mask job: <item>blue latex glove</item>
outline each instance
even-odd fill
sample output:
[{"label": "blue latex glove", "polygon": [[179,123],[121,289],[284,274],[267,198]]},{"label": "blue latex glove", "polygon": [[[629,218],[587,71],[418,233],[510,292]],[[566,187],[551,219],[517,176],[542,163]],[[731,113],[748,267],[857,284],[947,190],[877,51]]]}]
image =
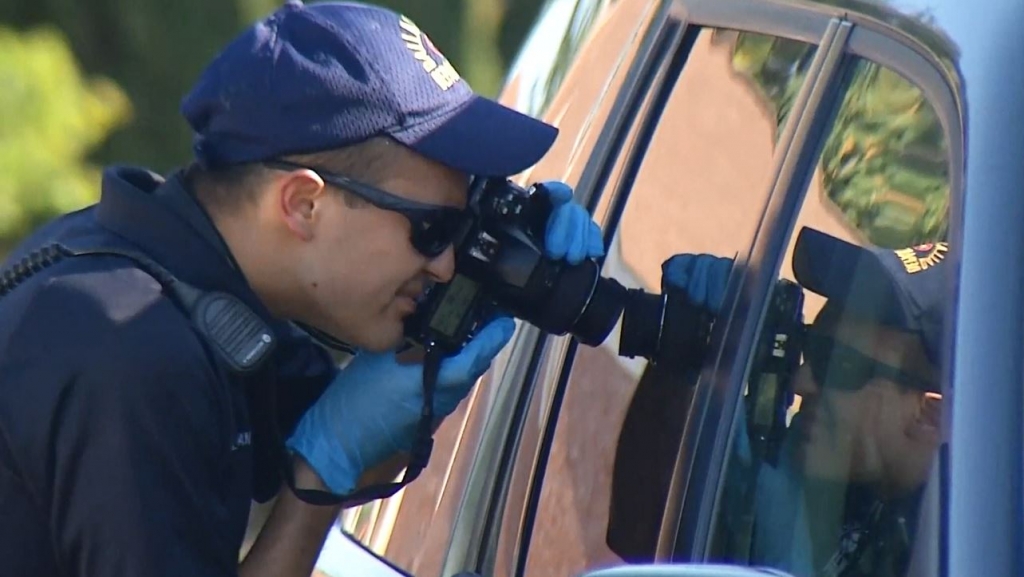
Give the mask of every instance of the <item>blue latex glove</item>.
[{"label": "blue latex glove", "polygon": [[695,304],[703,306],[716,315],[720,312],[728,279],[733,263],[733,259],[704,254],[699,255],[687,254],[680,254],[667,259],[662,266],[662,284],[683,290]]},{"label": "blue latex glove", "polygon": [[[408,451],[413,447],[423,402],[422,364],[399,364],[394,353],[360,353],[343,369],[318,400],[304,415],[287,443],[288,447],[302,455],[333,493],[345,495],[352,492],[363,473],[401,451]],[[452,413],[512,336],[516,324],[511,318],[501,317],[490,322],[456,355],[442,361],[434,397],[434,405],[437,422]]]},{"label": "blue latex glove", "polygon": [[586,258],[594,258],[602,256],[604,252],[602,233],[597,224],[593,222],[590,215],[583,206],[573,201],[573,190],[566,184],[555,180],[542,183],[554,208],[547,222],[545,234],[545,249],[547,256],[553,259],[563,259],[572,264],[578,264]]}]

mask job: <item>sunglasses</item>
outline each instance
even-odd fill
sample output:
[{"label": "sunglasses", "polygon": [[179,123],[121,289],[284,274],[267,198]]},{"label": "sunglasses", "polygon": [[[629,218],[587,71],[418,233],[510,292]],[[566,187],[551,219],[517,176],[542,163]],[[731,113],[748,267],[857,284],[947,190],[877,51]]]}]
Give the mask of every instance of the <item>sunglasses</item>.
[{"label": "sunglasses", "polygon": [[832,388],[850,391],[860,390],[872,378],[880,378],[892,381],[904,387],[927,392],[939,390],[931,381],[905,372],[867,356],[856,349],[843,344],[835,339],[810,330],[805,330],[803,336],[803,345],[802,349],[804,360],[810,367],[812,375],[821,388]]},{"label": "sunglasses", "polygon": [[400,214],[410,222],[411,227],[410,240],[413,247],[425,257],[436,258],[452,245],[466,222],[466,211],[454,207],[423,203],[407,199],[371,185],[346,176],[299,164],[280,160],[262,162],[269,168],[288,171],[303,169],[314,171],[325,183],[349,192],[378,208]]}]

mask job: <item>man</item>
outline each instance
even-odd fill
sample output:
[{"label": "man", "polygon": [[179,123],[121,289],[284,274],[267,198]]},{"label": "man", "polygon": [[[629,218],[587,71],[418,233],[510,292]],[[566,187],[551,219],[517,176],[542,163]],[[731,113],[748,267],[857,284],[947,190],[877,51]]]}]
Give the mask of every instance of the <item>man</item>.
[{"label": "man", "polygon": [[[470,175],[505,176],[519,172],[543,157],[557,133],[554,128],[475,95],[414,23],[387,10],[354,3],[303,4],[293,0],[234,39],[211,63],[183,103],[182,112],[195,131],[195,165],[164,178],[143,169],[116,166],[104,171],[101,202],[43,226],[6,263],[0,296],[0,574],[21,576],[308,575],[338,506],[316,506],[296,497],[305,489],[352,495],[372,480],[390,480],[415,444],[423,399],[422,366],[396,361],[404,323],[428,283],[448,281],[453,273],[452,233],[462,219]],[[512,319],[500,318],[483,327],[462,351],[441,363],[433,405],[437,421],[452,412],[513,333]],[[554,207],[545,242],[549,256],[574,262],[601,254],[599,231],[563,184],[547,187]],[[267,501],[281,486],[284,477],[299,491],[282,490],[267,523],[241,566],[237,562],[251,500]],[[361,351],[342,372],[299,326],[350,344]],[[67,256],[66,252],[107,251],[105,255]]]},{"label": "man", "polygon": [[[798,577],[900,576],[906,573],[914,540],[921,497],[943,439],[939,362],[945,287],[949,266],[942,261],[947,246],[943,243],[895,251],[861,248],[811,229],[802,230],[792,257],[795,278],[803,288],[829,299],[803,335],[802,363],[791,380],[792,392],[800,398],[799,410],[788,427],[778,463],[756,462],[744,418],[735,435],[725,514],[727,521],[724,558],[781,568]],[[682,255],[666,269],[666,277],[713,310],[720,306],[730,260],[707,256]],[[752,541],[744,535],[743,518],[753,517]]]}]

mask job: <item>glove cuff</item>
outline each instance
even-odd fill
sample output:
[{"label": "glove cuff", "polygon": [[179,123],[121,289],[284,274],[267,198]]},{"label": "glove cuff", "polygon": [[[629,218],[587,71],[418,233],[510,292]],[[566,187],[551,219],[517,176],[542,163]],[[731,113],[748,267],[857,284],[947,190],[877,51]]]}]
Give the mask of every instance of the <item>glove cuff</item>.
[{"label": "glove cuff", "polygon": [[302,456],[310,466],[318,475],[331,492],[340,495],[348,495],[355,490],[360,473],[346,459],[342,458],[341,451],[330,447],[325,443],[313,441],[302,435],[294,435],[285,443],[288,449]]}]

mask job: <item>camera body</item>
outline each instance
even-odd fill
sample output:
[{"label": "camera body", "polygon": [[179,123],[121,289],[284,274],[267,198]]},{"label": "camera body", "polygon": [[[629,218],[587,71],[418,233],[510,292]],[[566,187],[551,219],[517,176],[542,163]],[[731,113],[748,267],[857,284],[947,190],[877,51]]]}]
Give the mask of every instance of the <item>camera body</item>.
[{"label": "camera body", "polygon": [[774,288],[761,334],[756,350],[745,399],[749,437],[753,456],[772,465],[777,464],[781,447],[787,430],[787,412],[794,400],[792,379],[800,364],[804,330],[803,315],[804,294],[800,285],[786,279],[779,279]]},{"label": "camera body", "polygon": [[406,339],[415,344],[430,344],[448,351],[458,351],[483,324],[498,314],[509,314],[527,321],[550,334],[571,334],[586,345],[600,345],[614,327],[621,313],[626,289],[615,280],[601,277],[599,264],[591,258],[573,266],[544,256],[544,237],[548,220],[554,208],[543,184],[535,184],[526,190],[506,179],[477,177],[470,187],[466,221],[454,239],[456,273],[450,282],[429,287],[417,310],[405,320]]}]

